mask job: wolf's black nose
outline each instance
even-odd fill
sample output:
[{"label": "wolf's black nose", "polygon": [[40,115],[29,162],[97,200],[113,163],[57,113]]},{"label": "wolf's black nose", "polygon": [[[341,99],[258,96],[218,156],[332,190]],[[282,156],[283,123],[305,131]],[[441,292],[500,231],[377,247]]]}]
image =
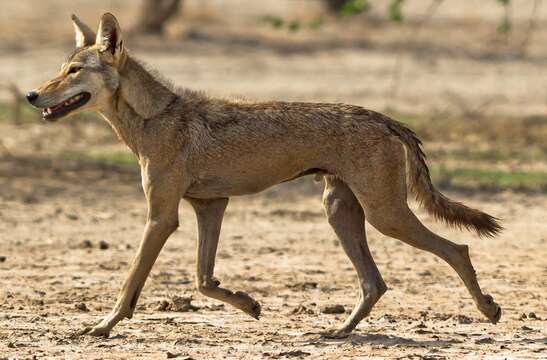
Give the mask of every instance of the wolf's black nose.
[{"label": "wolf's black nose", "polygon": [[31,91],[26,94],[26,99],[31,103],[38,98],[39,94],[35,91]]}]

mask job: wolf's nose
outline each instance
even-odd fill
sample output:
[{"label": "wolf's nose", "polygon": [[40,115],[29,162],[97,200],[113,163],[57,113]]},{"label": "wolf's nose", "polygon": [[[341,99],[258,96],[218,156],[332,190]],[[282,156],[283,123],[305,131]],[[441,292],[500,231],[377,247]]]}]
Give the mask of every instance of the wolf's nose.
[{"label": "wolf's nose", "polygon": [[26,95],[26,99],[31,103],[38,98],[39,94],[35,91],[29,91]]}]

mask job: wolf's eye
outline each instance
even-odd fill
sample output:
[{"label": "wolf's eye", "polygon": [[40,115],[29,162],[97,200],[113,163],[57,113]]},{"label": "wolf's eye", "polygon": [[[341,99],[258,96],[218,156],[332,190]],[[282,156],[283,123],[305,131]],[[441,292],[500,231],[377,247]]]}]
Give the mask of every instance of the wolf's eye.
[{"label": "wolf's eye", "polygon": [[80,66],[74,66],[70,67],[67,73],[68,74],[74,74],[80,71],[83,68]]}]

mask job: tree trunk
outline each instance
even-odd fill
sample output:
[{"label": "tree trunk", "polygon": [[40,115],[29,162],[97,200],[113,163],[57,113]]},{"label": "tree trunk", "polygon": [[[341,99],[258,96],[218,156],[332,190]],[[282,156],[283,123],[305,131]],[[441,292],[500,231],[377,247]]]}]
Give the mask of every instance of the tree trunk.
[{"label": "tree trunk", "polygon": [[181,7],[182,0],[143,0],[139,17],[135,31],[138,33],[159,35],[163,34],[166,22],[175,15]]},{"label": "tree trunk", "polygon": [[324,0],[328,10],[334,13],[339,13],[343,7],[344,5],[348,0]]}]

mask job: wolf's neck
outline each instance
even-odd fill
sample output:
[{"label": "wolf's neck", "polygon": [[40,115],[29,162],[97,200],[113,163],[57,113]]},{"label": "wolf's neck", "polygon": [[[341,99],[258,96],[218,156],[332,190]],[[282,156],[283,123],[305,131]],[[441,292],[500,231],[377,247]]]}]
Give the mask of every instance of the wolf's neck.
[{"label": "wolf's neck", "polygon": [[103,115],[111,125],[119,136],[136,154],[140,153],[140,145],[142,141],[142,131],[144,122],[148,120],[153,120],[161,115],[171,103],[173,103],[177,96],[169,87],[157,79],[138,62],[128,56],[123,68],[120,72],[119,86],[113,103],[108,110],[102,112]]}]

